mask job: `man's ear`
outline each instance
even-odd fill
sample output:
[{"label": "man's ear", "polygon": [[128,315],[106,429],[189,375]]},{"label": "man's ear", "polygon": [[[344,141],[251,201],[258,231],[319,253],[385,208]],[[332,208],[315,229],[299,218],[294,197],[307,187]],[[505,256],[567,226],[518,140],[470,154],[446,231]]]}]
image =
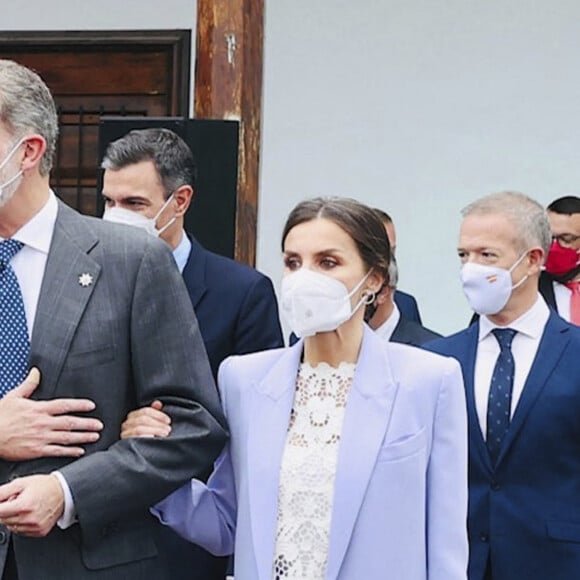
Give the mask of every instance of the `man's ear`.
[{"label": "man's ear", "polygon": [[34,134],[27,136],[23,143],[23,157],[20,164],[20,168],[24,172],[38,166],[47,148],[46,140],[41,135]]},{"label": "man's ear", "polygon": [[528,274],[533,275],[539,273],[543,264],[544,260],[544,253],[543,249],[539,247],[535,247],[529,251],[528,264]]},{"label": "man's ear", "polygon": [[390,294],[392,290],[388,285],[385,285],[376,295],[375,301],[377,305],[381,305],[387,302],[389,299]]},{"label": "man's ear", "polygon": [[193,198],[193,188],[188,185],[183,185],[176,190],[173,194],[173,198],[174,206],[176,210],[176,217],[182,217],[186,212],[190,205]]}]

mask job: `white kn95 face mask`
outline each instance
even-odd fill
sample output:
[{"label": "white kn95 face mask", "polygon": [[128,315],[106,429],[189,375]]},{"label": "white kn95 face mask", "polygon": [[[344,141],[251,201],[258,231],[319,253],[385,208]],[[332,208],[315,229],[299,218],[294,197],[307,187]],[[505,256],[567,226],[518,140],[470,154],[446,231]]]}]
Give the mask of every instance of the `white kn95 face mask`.
[{"label": "white kn95 face mask", "polygon": [[281,294],[281,309],[293,332],[300,337],[308,337],[320,332],[327,332],[332,331],[351,318],[356,311],[364,304],[374,299],[374,295],[365,295],[355,306],[351,308],[351,299],[370,275],[370,270],[350,292],[342,282],[329,276],[304,268],[302,268],[285,276],[282,281]]}]

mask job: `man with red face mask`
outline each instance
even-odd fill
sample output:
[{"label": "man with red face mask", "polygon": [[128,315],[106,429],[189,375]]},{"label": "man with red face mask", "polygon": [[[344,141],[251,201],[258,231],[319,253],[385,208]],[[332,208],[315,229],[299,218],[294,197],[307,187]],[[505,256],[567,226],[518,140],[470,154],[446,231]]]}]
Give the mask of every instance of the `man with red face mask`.
[{"label": "man with red face mask", "polygon": [[552,235],[552,243],[545,264],[545,269],[540,278],[539,288],[547,303],[556,309],[559,314],[566,320],[580,326],[580,198],[576,196],[565,196],[554,201],[547,207]]}]

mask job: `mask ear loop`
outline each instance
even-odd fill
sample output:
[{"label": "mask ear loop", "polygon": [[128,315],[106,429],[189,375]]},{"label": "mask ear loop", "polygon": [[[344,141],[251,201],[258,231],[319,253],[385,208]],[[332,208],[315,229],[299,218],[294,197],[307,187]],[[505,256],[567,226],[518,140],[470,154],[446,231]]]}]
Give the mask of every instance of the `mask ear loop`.
[{"label": "mask ear loop", "polygon": [[156,236],[158,237],[170,227],[177,220],[176,215],[167,223],[163,226],[157,230],[157,222],[160,217],[170,204],[174,197],[174,191],[167,199],[156,215],[152,218]]},{"label": "mask ear loop", "polygon": [[159,229],[158,230],[155,226],[155,232],[157,236],[158,237],[166,231],[175,222],[177,218],[174,216],[172,219]]},{"label": "mask ear loop", "polygon": [[27,137],[21,137],[16,143],[10,150],[6,155],[0,164],[0,170],[4,168],[10,160],[19,147],[23,144]]}]

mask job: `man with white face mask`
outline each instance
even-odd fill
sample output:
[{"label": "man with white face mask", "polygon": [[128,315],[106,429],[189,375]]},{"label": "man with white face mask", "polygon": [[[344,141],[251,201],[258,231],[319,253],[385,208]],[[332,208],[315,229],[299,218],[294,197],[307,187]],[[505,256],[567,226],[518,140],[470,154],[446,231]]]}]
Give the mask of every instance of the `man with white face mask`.
[{"label": "man with white face mask", "polygon": [[[103,193],[105,201],[104,220],[139,227],[169,244],[189,293],[214,376],[220,364],[227,357],[283,346],[276,296],[270,279],[250,267],[206,250],[194,237],[184,231],[184,217],[194,195],[196,172],[195,160],[189,147],[176,133],[163,128],[132,131],[108,146],[102,164],[104,170]],[[160,554],[172,572],[172,580],[223,580],[225,562],[183,540],[169,528],[164,528],[160,535]],[[156,281],[163,288],[164,279]]]},{"label": "man with white face mask", "polygon": [[577,426],[580,413],[580,329],[567,323],[550,310],[538,292],[538,278],[551,241],[550,227],[545,210],[533,200],[521,194],[508,192],[485,197],[464,208],[458,248],[464,292],[471,307],[481,315],[478,322],[458,334],[427,344],[430,350],[456,358],[462,364],[468,409],[470,454],[469,475],[469,512],[468,523],[470,543],[469,580],[545,580],[549,578],[576,578],[580,569],[580,519],[570,507],[580,505],[580,431]]}]

